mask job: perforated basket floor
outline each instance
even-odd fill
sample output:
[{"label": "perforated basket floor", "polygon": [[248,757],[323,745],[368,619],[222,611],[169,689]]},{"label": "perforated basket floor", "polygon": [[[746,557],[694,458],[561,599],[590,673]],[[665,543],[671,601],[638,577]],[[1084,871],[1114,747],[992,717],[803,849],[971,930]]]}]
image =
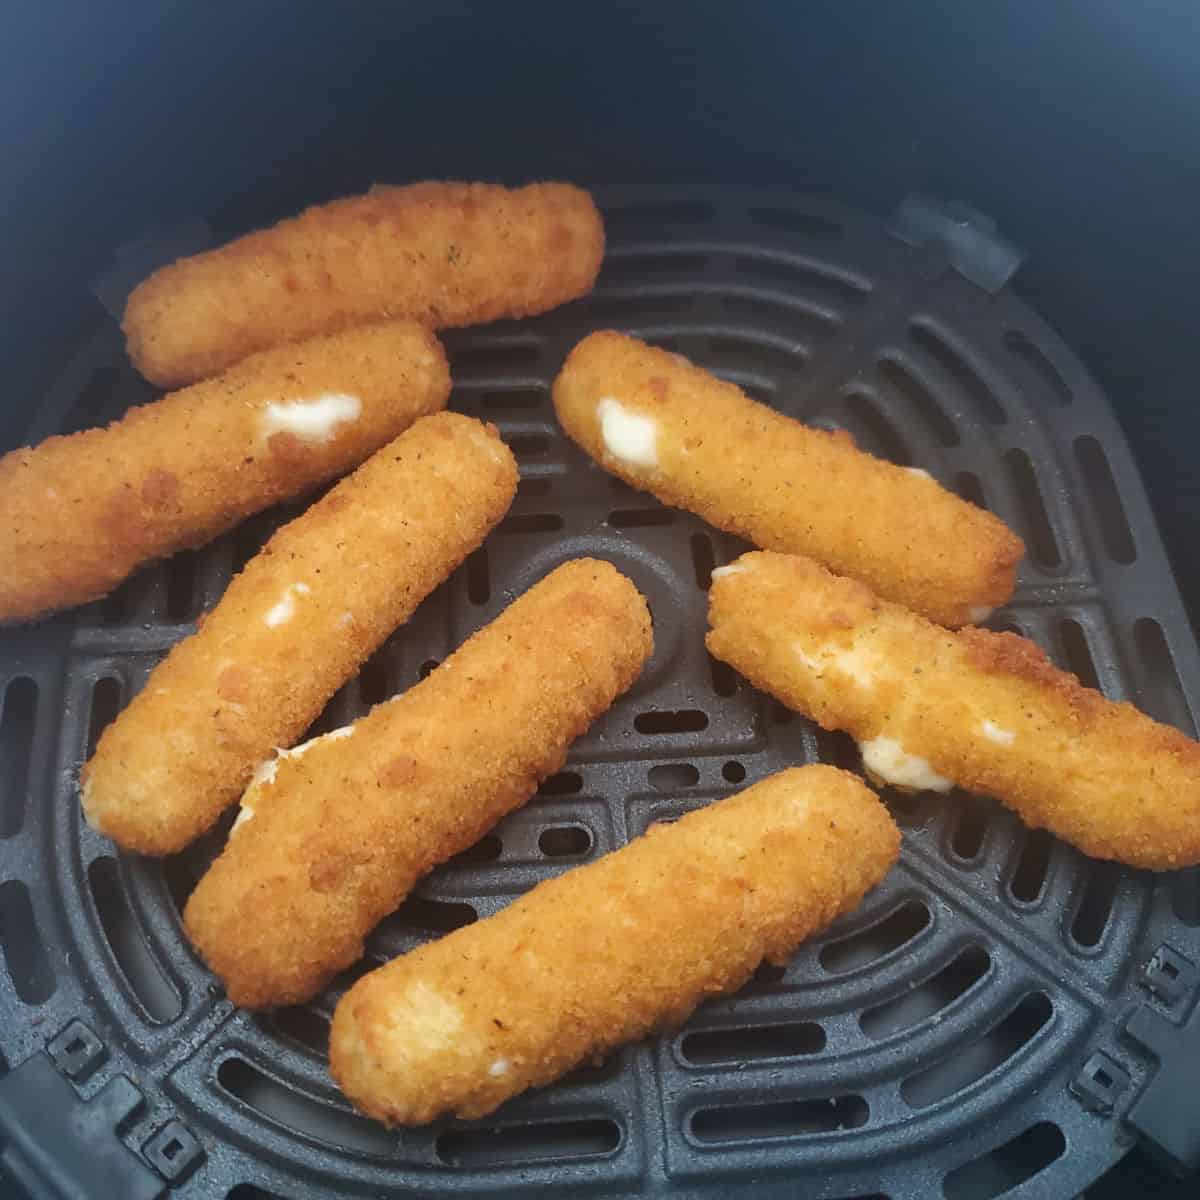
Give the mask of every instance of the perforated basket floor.
[{"label": "perforated basket floor", "polygon": [[[1015,526],[1030,547],[1015,599],[991,624],[1027,633],[1084,680],[1194,734],[1200,664],[1132,463],[1106,403],[1084,370],[1042,321],[1009,294],[987,295],[949,269],[939,251],[902,245],[877,220],[784,194],[636,190],[605,194],[611,248],[595,295],[540,319],[451,334],[455,408],[496,422],[522,463],[517,504],[495,534],[333,700],[317,728],[343,723],[416,679],[555,564],[581,553],[608,557],[646,593],[655,616],[656,654],[641,681],[573,748],[567,768],[471,851],[437,872],[371,937],[369,958],[313,1004],[264,1017],[235,1011],[188,947],[178,912],[229,826],[166,863],[122,855],[80,821],[75,775],[99,732],[271,531],[299,507],[262,515],[212,545],[146,571],[105,601],[30,629],[1,633],[0,1048],[8,1070],[46,1049],[90,1113],[145,1164],[144,1195],[170,1185],[180,1197],[562,1194],[565,1189],[689,1196],[754,1187],[761,1196],[1075,1196],[1121,1155],[1172,1077],[1151,1051],[1186,1013],[1200,952],[1200,888],[1194,874],[1158,878],[1093,862],[1043,834],[1029,834],[997,804],[967,796],[887,799],[905,832],[903,861],[857,913],[728,1000],[706,1004],[682,1030],[640,1043],[477,1122],[390,1132],[354,1114],[332,1085],[323,1062],[329,1017],[338,996],[358,974],[426,939],[492,913],[538,881],[617,847],[656,818],[696,807],[789,764],[822,759],[858,768],[850,742],[818,733],[708,658],[702,642],[709,571],[744,547],[602,474],[558,432],[547,390],[569,347],[594,327],[617,327],[672,347],[795,417],[849,428],[865,449],[923,469]],[[116,323],[104,321],[35,406],[27,440],[99,423],[152,394],[125,363]]]}]

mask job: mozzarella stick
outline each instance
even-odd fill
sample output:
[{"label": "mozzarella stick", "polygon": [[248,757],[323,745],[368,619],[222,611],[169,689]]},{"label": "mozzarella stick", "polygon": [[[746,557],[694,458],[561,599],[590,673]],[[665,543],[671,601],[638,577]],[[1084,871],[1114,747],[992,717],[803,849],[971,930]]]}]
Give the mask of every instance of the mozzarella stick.
[{"label": "mozzarella stick", "polygon": [[451,385],[445,356],[435,337],[415,323],[394,321],[253,356],[220,377],[134,409],[108,427],[49,439],[35,448],[15,450],[0,460],[0,561],[0,623],[32,619],[48,612],[99,598],[146,562],[207,542],[251,514],[350,470],[422,416],[444,408]]},{"label": "mozzarella stick", "polygon": [[320,713],[326,701],[481,541],[509,508],[519,477],[515,461],[492,427],[455,413],[428,416],[381,450],[300,517],[283,527],[234,580],[195,634],[178,643],[150,675],[143,689],[103,734],[81,777],[82,803],[88,822],[127,849],[158,856],[179,850],[204,831],[242,794],[257,767],[278,748],[290,746]]},{"label": "mozzarella stick", "polygon": [[489,184],[428,182],[404,187],[376,187],[367,193],[308,209],[298,217],[157,270],[130,295],[123,322],[130,358],[148,380],[169,387],[208,376],[256,351],[385,317],[409,317],[435,329],[538,314],[590,291],[604,254],[602,217],[587,192],[563,183],[540,183],[513,190]]},{"label": "mozzarella stick", "polygon": [[1157,723],[1127,703],[1113,703],[1053,666],[1035,644],[1016,635],[969,628],[951,633],[900,607],[877,599],[862,584],[834,576],[810,559],[752,552],[713,573],[707,643],[710,652],[787,705],[830,729],[848,731],[860,744],[864,766],[871,779],[907,790],[947,791],[954,785],[998,798],[1031,827],[1044,828],[1092,856],[1156,870],[1180,868],[1200,861],[1200,746],[1175,729]]},{"label": "mozzarella stick", "polygon": [[765,406],[686,360],[619,333],[599,331],[575,346],[553,386],[554,405],[565,432],[605,469],[668,504],[694,512],[713,525],[769,549],[809,555],[842,573],[864,581],[880,594],[950,627],[983,620],[1012,594],[1023,543],[999,519],[949,493],[925,473],[898,467],[857,450],[849,434],[810,428]]},{"label": "mozzarella stick", "polygon": [[264,1007],[305,1001],[363,953],[363,939],[379,920],[397,907],[421,875],[480,839],[500,818],[525,803],[543,778],[562,767],[569,745],[635,680],[653,647],[647,603],[631,583],[606,562],[580,558],[560,567],[536,585],[410,691],[373,709],[367,716],[269,764],[245,794],[238,823],[224,852],[200,882],[185,908],[185,924],[194,944],[240,1006]]},{"label": "mozzarella stick", "polygon": [[896,861],[900,833],[878,798],[853,775],[828,766],[811,766],[783,771],[742,792],[651,830],[616,852],[540,885],[496,915],[418,949],[363,977],[338,1004],[331,1030],[331,1071],[354,1105],[388,1124],[420,1124],[448,1111],[466,1119],[483,1116],[511,1097],[559,1078],[580,1063],[662,1026],[680,1024],[704,999],[741,988],[763,960],[784,963],[799,943],[855,907]]}]

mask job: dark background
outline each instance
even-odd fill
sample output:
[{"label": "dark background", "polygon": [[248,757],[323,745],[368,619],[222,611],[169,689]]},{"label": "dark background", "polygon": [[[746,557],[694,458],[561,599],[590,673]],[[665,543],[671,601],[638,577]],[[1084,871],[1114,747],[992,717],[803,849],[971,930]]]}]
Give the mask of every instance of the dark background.
[{"label": "dark background", "polygon": [[[887,214],[909,190],[932,191],[982,209],[1031,255],[1013,285],[1070,343],[1108,392],[1141,467],[1194,623],[1200,615],[1200,557],[1193,550],[1200,498],[1196,456],[1200,340],[1194,327],[1200,266],[1193,221],[1200,208],[1200,7],[1194,0],[926,3],[560,3],[253,3],[53,3],[8,5],[0,51],[0,229],[3,235],[0,428],[13,435],[62,349],[99,310],[86,285],[111,263],[112,250],[158,224],[202,215],[219,234],[237,232],[382,179],[560,177],[586,184],[652,181],[782,184]],[[1177,1194],[1134,1155],[1093,1197]]]}]

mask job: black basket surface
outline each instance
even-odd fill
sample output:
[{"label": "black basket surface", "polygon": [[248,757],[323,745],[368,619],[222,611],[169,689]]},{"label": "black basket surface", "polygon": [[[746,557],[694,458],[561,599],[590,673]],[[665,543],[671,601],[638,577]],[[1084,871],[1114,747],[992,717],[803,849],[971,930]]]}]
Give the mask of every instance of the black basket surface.
[{"label": "black basket surface", "polygon": [[[593,328],[618,327],[675,350],[801,420],[849,429],[863,448],[932,475],[1013,525],[1029,546],[1015,598],[989,624],[1026,633],[1084,681],[1194,735],[1200,660],[1130,455],[1103,395],[1055,333],[1006,289],[984,291],[951,267],[944,247],[906,245],[876,219],[784,192],[638,188],[602,192],[611,243],[595,293],[541,318],[448,334],[456,409],[495,422],[522,465],[518,500],[497,531],[335,697],[313,732],[345,722],[417,679],[554,565],[581,553],[610,559],[642,588],[655,616],[656,654],[640,681],[573,748],[566,768],[471,851],[435,872],[370,938],[368,959],[312,1004],[262,1017],[233,1009],[185,941],[179,909],[229,827],[165,862],[122,854],[80,820],[76,773],[100,731],[272,530],[303,506],[262,514],[215,543],[144,571],[103,602],[0,637],[0,1055],[0,1124],[13,1177],[51,1176],[96,1195],[191,1197],[624,1194],[805,1196],[1073,1197],[1119,1159],[1140,1132],[1181,1163],[1196,1149],[1168,1118],[1181,1103],[1178,1075],[1200,960],[1200,886],[1195,872],[1158,876],[1092,861],[977,796],[885,797],[905,833],[901,863],[857,912],[731,997],[704,1005],[682,1029],[626,1048],[481,1120],[391,1132],[355,1114],[330,1082],[323,1053],[336,998],[365,970],[427,939],[492,913],[538,881],[616,848],[656,819],[700,806],[788,765],[821,759],[858,769],[854,745],[786,711],[707,656],[703,642],[709,573],[745,545],[608,477],[568,442],[555,423],[548,387],[571,346]],[[99,424],[153,394],[126,362],[117,323],[103,317],[37,403],[25,440]],[[39,1142],[57,1161],[34,1170]]]}]

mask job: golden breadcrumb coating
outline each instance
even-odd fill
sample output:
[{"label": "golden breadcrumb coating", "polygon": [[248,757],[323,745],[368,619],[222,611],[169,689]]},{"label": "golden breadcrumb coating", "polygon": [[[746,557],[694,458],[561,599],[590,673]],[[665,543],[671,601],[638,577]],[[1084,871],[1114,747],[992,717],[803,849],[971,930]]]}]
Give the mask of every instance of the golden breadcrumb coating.
[{"label": "golden breadcrumb coating", "polygon": [[33,449],[17,449],[0,460],[0,622],[24,620],[101,597],[146,562],[207,542],[251,514],[349,471],[420,417],[444,408],[451,388],[446,358],[436,338],[420,325],[397,320],[252,356],[220,377],[135,408],[107,427],[49,439]]},{"label": "golden breadcrumb coating", "polygon": [[543,778],[562,767],[569,745],[636,679],[653,647],[647,604],[632,583],[606,562],[581,558],[561,566],[523,595],[411,690],[374,708],[366,717],[269,766],[242,801],[242,816],[221,856],[202,879],[185,908],[185,925],[194,943],[238,1005],[261,1007],[302,1002],[363,954],[363,938],[431,868],[472,845],[506,814],[525,803]]},{"label": "golden breadcrumb coating", "polygon": [[81,777],[83,806],[89,822],[127,849],[150,854],[174,853],[204,831],[242,794],[256,767],[281,747],[290,746],[320,713],[326,701],[481,541],[509,508],[519,477],[513,456],[491,427],[453,412],[426,417],[382,449],[302,515],[283,527],[231,582],[224,596],[191,636],[178,643],[151,674],[142,690],[104,733]]},{"label": "golden breadcrumb coating", "polygon": [[310,208],[297,217],[157,270],[130,295],[123,321],[129,355],[146,379],[167,387],[209,376],[256,351],[385,317],[409,317],[435,329],[538,314],[590,291],[604,255],[604,231],[600,215],[588,192],[563,183],[537,183],[516,190],[482,183],[429,182],[402,187],[377,187],[365,194]]},{"label": "golden breadcrumb coating", "polygon": [[828,729],[846,730],[862,744],[869,774],[911,789],[947,790],[951,783],[998,798],[1030,826],[1045,828],[1092,856],[1160,871],[1200,862],[1200,745],[1124,703],[1113,703],[1053,666],[1034,643],[1016,635],[969,628],[949,633],[901,607],[881,601],[859,583],[833,575],[811,560],[770,553],[749,553],[714,575],[707,648],[758,686]]},{"label": "golden breadcrumb coating", "polygon": [[928,476],[857,451],[850,436],[809,427],[745,396],[738,388],[672,354],[617,332],[598,332],[575,346],[555,382],[552,398],[566,433],[605,468],[630,484],[767,549],[806,554],[947,626],[979,621],[1011,597],[1023,544],[999,519],[948,492]]},{"label": "golden breadcrumb coating", "polygon": [[622,849],[540,885],[499,913],[418,949],[363,977],[337,1005],[331,1033],[331,1071],[345,1093],[365,1113],[391,1124],[417,1124],[449,1111],[467,1119],[482,1116],[521,1091],[556,1080],[578,1064],[664,1025],[680,1024],[705,998],[734,991],[745,983],[763,959],[783,963],[799,943],[855,907],[898,857],[900,833],[878,798],[854,776],[833,767],[811,766],[781,772],[738,794],[651,830]]}]

